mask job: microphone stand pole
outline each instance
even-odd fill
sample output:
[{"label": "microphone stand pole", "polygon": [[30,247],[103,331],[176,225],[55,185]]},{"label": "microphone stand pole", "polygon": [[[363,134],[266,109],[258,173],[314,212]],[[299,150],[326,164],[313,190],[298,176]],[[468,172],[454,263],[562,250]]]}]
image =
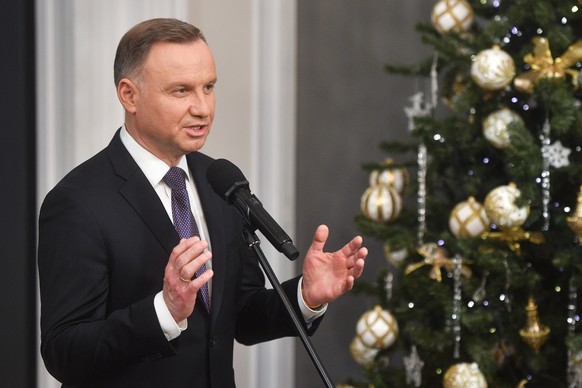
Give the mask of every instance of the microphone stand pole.
[{"label": "microphone stand pole", "polygon": [[245,227],[243,233],[250,248],[253,248],[258,258],[260,264],[273,287],[277,292],[284,304],[295,326],[301,340],[311,359],[326,387],[331,388],[335,388],[329,376],[319,358],[296,312],[293,308],[289,300],[270,265],[260,247],[260,241],[249,224],[245,220]]}]

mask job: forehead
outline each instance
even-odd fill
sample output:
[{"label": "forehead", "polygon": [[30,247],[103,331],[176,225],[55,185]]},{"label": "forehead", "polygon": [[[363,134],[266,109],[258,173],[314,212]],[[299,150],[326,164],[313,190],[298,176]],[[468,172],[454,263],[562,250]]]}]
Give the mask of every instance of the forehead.
[{"label": "forehead", "polygon": [[207,44],[199,39],[195,41],[186,43],[180,43],[160,42],[153,45],[144,65],[144,70],[147,75],[158,76],[181,76],[209,78],[216,77],[216,72],[214,58]]}]

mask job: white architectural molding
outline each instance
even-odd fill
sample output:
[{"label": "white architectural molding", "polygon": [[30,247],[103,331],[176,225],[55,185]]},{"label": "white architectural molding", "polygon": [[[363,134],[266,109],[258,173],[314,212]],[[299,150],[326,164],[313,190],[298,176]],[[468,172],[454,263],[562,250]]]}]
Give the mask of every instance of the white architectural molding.
[{"label": "white architectural molding", "polygon": [[[253,0],[252,5],[253,15],[252,44],[252,94],[253,107],[251,121],[251,163],[253,175],[257,177],[254,186],[265,206],[293,239],[295,228],[295,196],[296,72],[296,1],[282,0]],[[256,346],[256,387],[264,388],[273,387],[294,387],[295,361],[294,339],[283,339]],[[281,281],[288,279],[295,274],[294,265],[267,244],[262,244],[271,266]],[[270,369],[272,373],[260,373]]]}]

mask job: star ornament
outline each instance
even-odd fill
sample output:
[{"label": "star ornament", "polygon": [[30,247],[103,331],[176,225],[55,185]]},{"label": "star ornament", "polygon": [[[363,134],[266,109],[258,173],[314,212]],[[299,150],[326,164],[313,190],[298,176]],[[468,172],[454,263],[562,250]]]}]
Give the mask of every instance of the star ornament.
[{"label": "star ornament", "polygon": [[424,92],[419,92],[410,97],[412,105],[404,108],[405,113],[409,121],[408,127],[409,131],[413,131],[415,129],[414,120],[415,117],[426,116],[431,112],[432,108],[431,104],[427,103],[424,103]]},{"label": "star ornament", "polygon": [[559,168],[569,166],[569,162],[568,158],[572,150],[562,145],[561,141],[559,140],[548,146],[548,153],[547,155],[550,165],[555,168]]},{"label": "star ornament", "polygon": [[421,374],[424,363],[420,358],[416,348],[417,347],[413,345],[409,356],[403,356],[403,362],[405,367],[406,373],[406,384],[412,384],[416,387],[420,387],[422,383],[422,374]]}]

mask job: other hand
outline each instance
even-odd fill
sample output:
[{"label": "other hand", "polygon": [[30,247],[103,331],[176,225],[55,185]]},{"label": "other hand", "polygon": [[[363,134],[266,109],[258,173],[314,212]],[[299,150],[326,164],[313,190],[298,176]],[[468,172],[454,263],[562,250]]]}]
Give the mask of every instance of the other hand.
[{"label": "other hand", "polygon": [[328,226],[320,225],[315,232],[312,243],[306,254],[303,267],[303,286],[302,293],[304,300],[308,306],[316,306],[333,301],[351,289],[356,279],[360,277],[363,271],[368,250],[362,246],[363,240],[361,236],[356,236],[339,250],[331,253],[324,251],[324,247],[329,235]]}]

